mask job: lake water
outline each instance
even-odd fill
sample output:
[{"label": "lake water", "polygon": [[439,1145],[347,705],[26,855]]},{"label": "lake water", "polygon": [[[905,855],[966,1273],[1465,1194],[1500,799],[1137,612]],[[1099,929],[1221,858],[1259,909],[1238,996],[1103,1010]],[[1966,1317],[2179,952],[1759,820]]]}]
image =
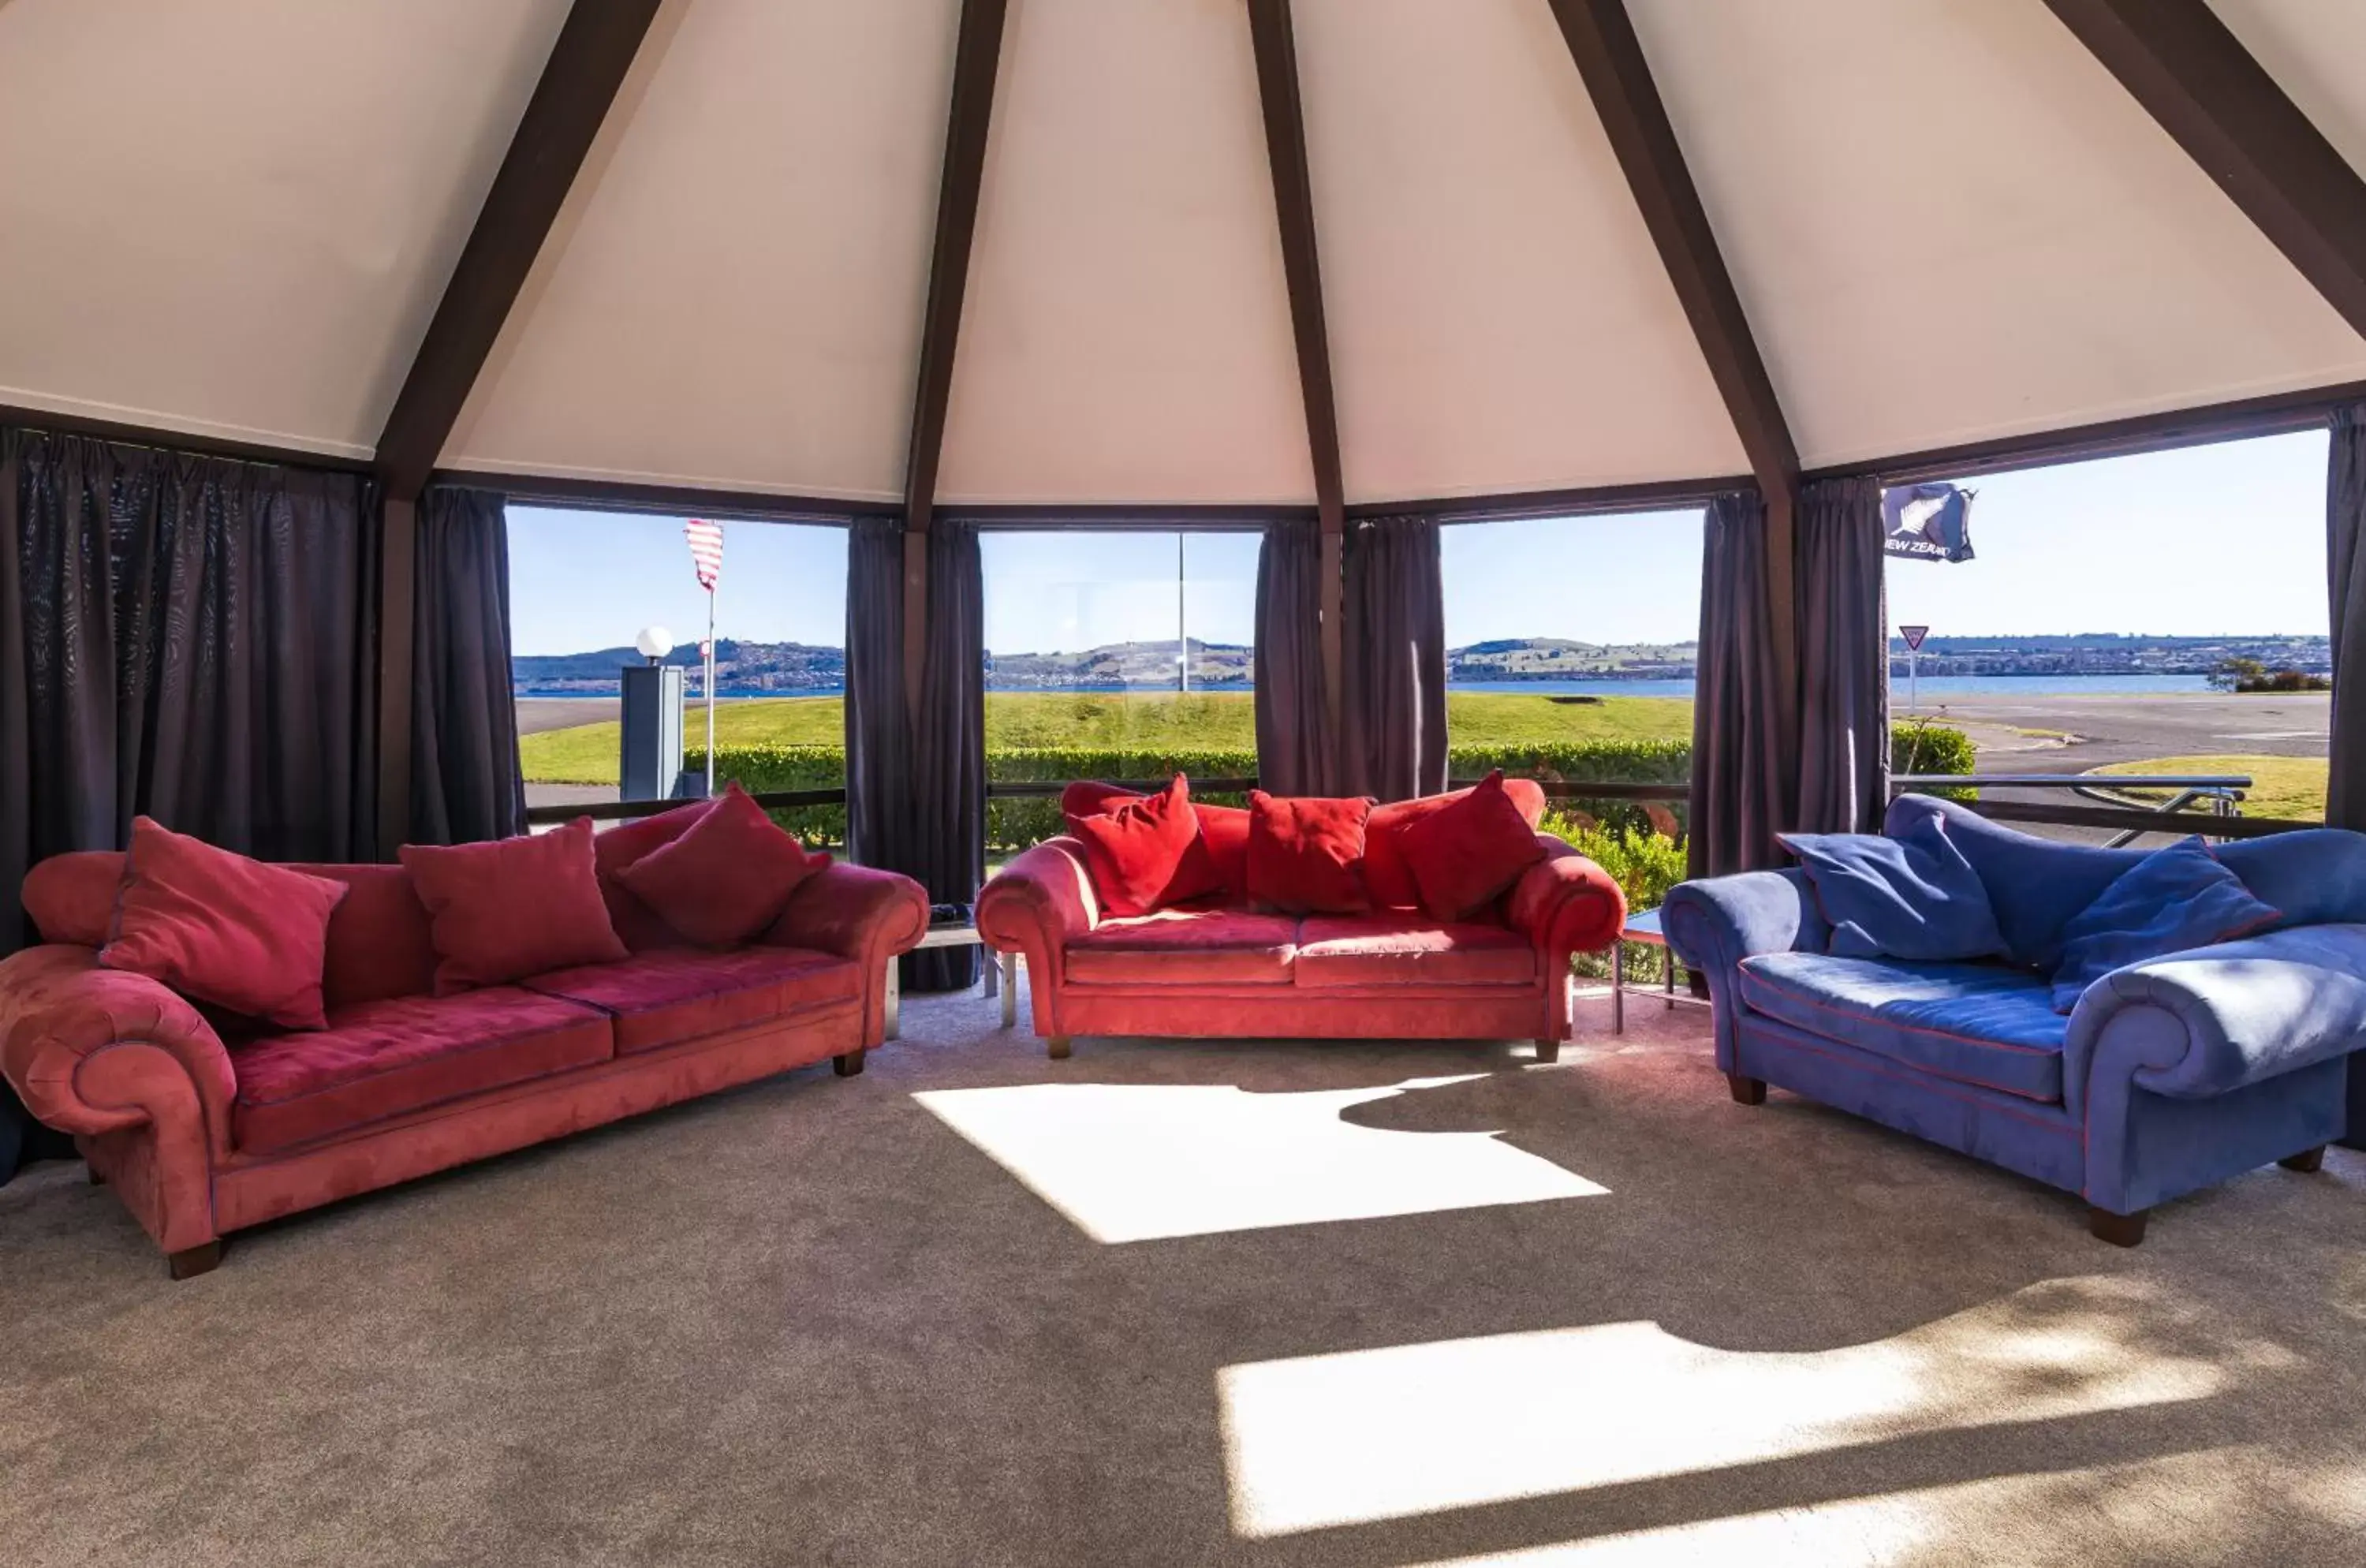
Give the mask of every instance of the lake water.
[{"label": "lake water", "polygon": [[[2207,679],[2200,675],[2105,674],[1977,677],[1937,676],[1921,678],[1919,693],[1925,701],[1953,698],[2135,695],[2207,692]],[[1692,698],[1696,683],[1688,679],[1459,682],[1450,684],[1451,691],[1535,694]],[[540,692],[528,688],[516,692],[518,696],[547,699],[579,697],[614,699],[617,693]],[[780,697],[789,693],[725,687],[717,694],[725,699]],[[793,694],[799,696],[833,697],[843,695],[839,688],[822,688]],[[1893,677],[1893,694],[1903,702],[1909,687],[1904,677]],[[1088,692],[1119,693],[1124,688],[1071,688]],[[1227,686],[1222,691],[1246,694],[1245,686]]]}]

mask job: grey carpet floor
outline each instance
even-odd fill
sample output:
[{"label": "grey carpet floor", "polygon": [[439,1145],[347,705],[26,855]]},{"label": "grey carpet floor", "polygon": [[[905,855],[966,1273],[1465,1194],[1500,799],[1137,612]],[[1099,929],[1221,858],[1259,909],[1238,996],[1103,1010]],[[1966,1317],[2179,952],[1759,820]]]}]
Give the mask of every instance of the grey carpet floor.
[{"label": "grey carpet floor", "polygon": [[1222,1045],[1086,1041],[1061,1065],[973,997],[912,1000],[905,1036],[851,1081],[810,1071],[305,1215],[235,1239],[219,1272],[178,1286],[109,1195],[57,1164],[0,1190],[0,1558],[13,1564],[592,1563],[982,1565],[1879,1564],[2357,1563],[2366,1537],[2366,1157],[2337,1151],[2317,1177],[2269,1169],[2160,1211],[2140,1251],[2090,1242],[2069,1198],[1782,1095],[1753,1110],[1729,1103],[1696,1015],[1646,1009],[1635,1033],[1611,1038],[1606,1001],[1585,1003],[1582,1047],[1543,1068],[1516,1045]]}]

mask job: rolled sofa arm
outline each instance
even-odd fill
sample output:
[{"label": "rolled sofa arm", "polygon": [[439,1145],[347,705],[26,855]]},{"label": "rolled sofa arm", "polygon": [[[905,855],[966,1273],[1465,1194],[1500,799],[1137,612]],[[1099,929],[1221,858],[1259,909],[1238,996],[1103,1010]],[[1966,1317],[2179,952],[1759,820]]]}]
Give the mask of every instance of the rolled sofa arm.
[{"label": "rolled sofa arm", "polygon": [[2072,1016],[2065,1042],[2066,1101],[2077,1111],[2101,1075],[2124,1075],[2147,1092],[2182,1100],[2214,1097],[2366,1048],[2366,925],[2344,924],[2297,928],[2158,958],[2114,971],[2087,988]]},{"label": "rolled sofa arm", "polygon": [[1816,907],[1811,886],[1803,871],[1788,870],[1751,872],[1684,882],[1671,890],[1662,906],[1662,929],[1671,948],[1686,965],[1714,976],[1736,968],[1742,959],[1760,954],[1792,951],[1823,951],[1830,931]]},{"label": "rolled sofa arm", "polygon": [[760,940],[766,945],[810,948],[855,961],[865,977],[862,1040],[866,1048],[881,1043],[884,1031],[884,987],[885,965],[918,944],[928,931],[930,903],[919,883],[901,874],[844,863],[834,863],[796,887],[782,915]]},{"label": "rolled sofa arm", "polygon": [[1547,857],[1527,869],[1512,888],[1505,909],[1511,925],[1530,936],[1540,951],[1564,962],[1573,953],[1608,949],[1624,925],[1627,908],[1622,888],[1600,866],[1555,836],[1538,834]]},{"label": "rolled sofa arm", "polygon": [[1099,910],[1079,842],[1065,835],[1043,841],[1016,856],[981,892],[977,907],[977,929],[986,944],[1000,953],[1020,953],[1026,962],[1036,1029],[1048,1038],[1061,1033],[1056,997],[1064,972],[1066,942],[1097,928]]}]

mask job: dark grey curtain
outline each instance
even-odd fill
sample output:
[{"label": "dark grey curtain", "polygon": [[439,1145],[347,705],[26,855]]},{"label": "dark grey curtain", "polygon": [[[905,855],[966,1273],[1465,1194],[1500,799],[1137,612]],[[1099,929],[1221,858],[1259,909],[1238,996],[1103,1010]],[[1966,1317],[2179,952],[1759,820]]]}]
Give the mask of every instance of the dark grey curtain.
[{"label": "dark grey curtain", "polygon": [[1394,517],[1350,523],[1344,539],[1342,773],[1335,787],[1388,801],[1436,793],[1445,787],[1447,773],[1445,637],[1438,525],[1423,517]]},{"label": "dark grey curtain", "polygon": [[1786,817],[1774,640],[1767,601],[1764,503],[1755,491],[1714,497],[1705,514],[1700,631],[1698,637],[1688,849],[1688,874],[1698,877],[1774,866],[1784,858],[1773,837]]},{"label": "dark grey curtain", "polygon": [[504,498],[497,492],[441,485],[425,491],[418,505],[414,579],[411,840],[418,843],[446,844],[509,837],[525,831],[524,799],[513,688]]},{"label": "dark grey curtain", "polygon": [[[139,812],[210,841],[265,859],[345,861],[371,854],[376,807],[377,496],[363,478],[226,460],[26,430],[0,429],[0,953],[32,939],[17,895],[28,866],[62,851],[120,846]],[[0,1105],[0,1178],[12,1172],[24,1123],[12,1099]]]},{"label": "dark grey curtain", "polygon": [[1317,523],[1311,520],[1274,522],[1265,528],[1259,553],[1254,615],[1255,711],[1258,776],[1264,788],[1276,795],[1321,795],[1330,790],[1329,746],[1322,652],[1322,543]]},{"label": "dark grey curtain", "polygon": [[848,842],[850,857],[862,864],[899,870],[910,863],[909,753],[904,681],[904,532],[900,520],[888,515],[856,518],[849,527],[847,621],[844,642]]},{"label": "dark grey curtain", "polygon": [[[929,534],[929,614],[920,704],[912,723],[912,863],[901,868],[920,879],[934,902],[972,903],[983,881],[986,791],[984,709],[983,570],[977,525],[937,519]],[[968,987],[978,978],[981,949],[966,946],[917,953],[904,958],[903,984],[915,990],[947,990]]]},{"label": "dark grey curtain", "polygon": [[1887,646],[1880,483],[1861,479],[1827,481],[1805,488],[1796,521],[1796,585],[1801,692],[1799,796],[1792,823],[1810,832],[1878,832],[1887,807],[1888,767]]},{"label": "dark grey curtain", "polygon": [[[2339,410],[2332,420],[2327,483],[2327,550],[2333,691],[2331,701],[2327,823],[2354,829],[2366,829],[2366,403]],[[2366,1053],[2352,1057],[2349,1071],[2347,1147],[2366,1148]]]}]

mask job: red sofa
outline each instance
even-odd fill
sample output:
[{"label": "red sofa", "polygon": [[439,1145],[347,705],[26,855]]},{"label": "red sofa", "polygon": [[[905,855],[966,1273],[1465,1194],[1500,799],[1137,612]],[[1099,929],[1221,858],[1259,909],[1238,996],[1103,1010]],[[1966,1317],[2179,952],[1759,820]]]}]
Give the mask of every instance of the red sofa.
[{"label": "red sofa", "polygon": [[1053,1059],[1067,1057],[1073,1036],[1534,1039],[1541,1060],[1554,1060],[1570,1027],[1571,956],[1609,947],[1625,920],[1624,895],[1608,874],[1557,837],[1538,833],[1546,858],[1527,869],[1485,917],[1445,924],[1412,908],[1385,908],[1351,916],[1262,913],[1238,894],[1136,917],[1109,918],[1101,912],[1080,841],[1062,835],[1019,854],[980,894],[976,919],[981,936],[994,949],[1025,957],[1036,1026]]},{"label": "red sofa", "polygon": [[327,1029],[223,1039],[195,1006],[154,979],[98,966],[125,857],[96,851],[56,857],[33,869],[22,900],[48,942],[0,960],[0,1068],[36,1118],[75,1135],[95,1179],[108,1182],[184,1279],[218,1262],[223,1235],[265,1221],[832,1057],[841,1076],[861,1071],[864,1052],[883,1038],[884,965],[926,933],[928,901],[916,882],[890,873],[835,863],[803,883],[760,940],[730,952],[692,947],[652,917],[618,922],[629,958],[435,998],[429,916],[400,865],[299,866],[350,886],[330,919],[324,977]]}]

